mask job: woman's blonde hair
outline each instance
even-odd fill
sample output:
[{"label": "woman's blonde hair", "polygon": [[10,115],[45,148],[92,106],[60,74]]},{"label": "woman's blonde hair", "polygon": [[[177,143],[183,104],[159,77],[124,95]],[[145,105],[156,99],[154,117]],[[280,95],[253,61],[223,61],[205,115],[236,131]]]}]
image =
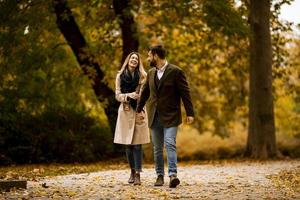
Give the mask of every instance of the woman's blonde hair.
[{"label": "woman's blonde hair", "polygon": [[141,58],[139,54],[140,53],[135,52],[131,52],[126,58],[121,68],[118,73],[121,74],[127,69],[128,71],[128,65],[130,57],[134,54],[136,54],[138,57],[138,67],[137,65],[140,74],[140,78],[139,83],[142,84],[146,81],[146,78],[147,74],[145,70],[144,69]]}]

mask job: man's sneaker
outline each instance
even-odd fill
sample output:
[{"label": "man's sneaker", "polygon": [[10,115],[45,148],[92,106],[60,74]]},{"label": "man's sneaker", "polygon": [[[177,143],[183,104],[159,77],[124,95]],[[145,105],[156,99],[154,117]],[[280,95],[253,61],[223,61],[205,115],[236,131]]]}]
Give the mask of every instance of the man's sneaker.
[{"label": "man's sneaker", "polygon": [[172,175],[170,176],[170,180],[169,187],[172,188],[176,188],[176,186],[180,184],[180,180],[178,179],[176,175]]},{"label": "man's sneaker", "polygon": [[164,178],[163,175],[158,175],[158,176],[154,185],[155,186],[163,186],[164,182]]}]

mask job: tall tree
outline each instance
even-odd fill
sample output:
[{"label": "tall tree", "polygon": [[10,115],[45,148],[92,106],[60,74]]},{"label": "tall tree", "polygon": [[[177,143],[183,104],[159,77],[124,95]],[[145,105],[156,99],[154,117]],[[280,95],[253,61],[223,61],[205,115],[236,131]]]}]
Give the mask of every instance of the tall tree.
[{"label": "tall tree", "polygon": [[[114,95],[114,91],[103,81],[105,74],[101,69],[99,63],[89,49],[89,47],[74,18],[70,9],[67,4],[67,0],[53,0],[54,4],[55,11],[57,18],[57,23],[58,27],[68,42],[76,57],[83,71],[89,78],[92,82],[93,89],[100,102],[106,102],[104,110],[108,118],[109,122],[112,132],[114,132],[116,121],[118,104],[115,99]],[[131,11],[131,0],[121,1],[116,1],[114,0],[113,3],[115,13],[118,18],[122,33],[123,48],[122,63],[128,54],[132,51],[137,51],[139,43],[138,42],[137,28],[133,15]]]},{"label": "tall tree", "polygon": [[271,16],[270,8],[271,4],[270,0],[250,0],[250,11],[249,18],[251,31],[252,33],[250,37],[250,87],[249,110],[249,122],[248,137],[246,155],[255,158],[264,159],[277,156],[274,119],[274,111],[272,89],[272,52],[270,28],[270,14]]},{"label": "tall tree", "polygon": [[115,99],[114,92],[103,79],[105,75],[103,71],[101,70],[100,65],[91,52],[87,43],[78,26],[70,9],[67,4],[67,0],[53,0],[53,2],[57,19],[56,20],[57,25],[63,35],[70,46],[79,64],[83,71],[88,77],[92,83],[93,90],[100,102],[105,102],[105,106],[104,109],[109,121],[110,126],[112,131],[114,131],[116,120],[118,104]]},{"label": "tall tree", "polygon": [[131,10],[132,6],[131,3],[133,3],[129,0],[122,0],[124,1],[117,0],[113,0],[113,5],[115,13],[118,18],[122,33],[123,48],[123,52],[122,61],[123,62],[128,54],[133,51],[138,51],[139,44],[138,39],[137,26],[134,20],[134,17]]}]

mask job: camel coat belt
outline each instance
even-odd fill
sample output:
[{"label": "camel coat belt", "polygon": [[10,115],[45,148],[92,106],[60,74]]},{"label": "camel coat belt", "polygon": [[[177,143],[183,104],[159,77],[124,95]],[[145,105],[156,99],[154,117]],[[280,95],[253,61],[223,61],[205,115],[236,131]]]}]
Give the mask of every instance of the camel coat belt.
[{"label": "camel coat belt", "polygon": [[141,144],[145,144],[150,142],[150,136],[149,132],[147,114],[145,108],[144,119],[137,119],[136,116],[136,111],[130,106],[129,105],[129,110],[124,110],[124,104],[128,104],[127,97],[128,93],[121,93],[120,80],[120,73],[119,73],[116,78],[116,87],[115,94],[116,100],[120,102],[120,105],[118,110],[118,114],[115,132],[114,139],[114,143],[130,145]]}]

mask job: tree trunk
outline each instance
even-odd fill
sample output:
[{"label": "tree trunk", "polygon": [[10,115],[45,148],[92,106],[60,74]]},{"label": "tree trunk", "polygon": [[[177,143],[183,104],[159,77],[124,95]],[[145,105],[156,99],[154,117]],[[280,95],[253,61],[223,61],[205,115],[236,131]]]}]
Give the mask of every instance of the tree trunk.
[{"label": "tree trunk", "polygon": [[275,134],[274,115],[272,87],[272,51],[270,29],[270,0],[251,0],[250,3],[250,17],[249,15],[250,27],[252,32],[250,40],[250,88],[249,111],[249,125],[247,147],[245,155],[253,158],[264,159],[275,157],[277,156],[277,151]]},{"label": "tree trunk", "polygon": [[113,90],[107,86],[109,85],[103,81],[104,76],[104,72],[100,69],[99,64],[96,60],[94,56],[89,50],[89,48],[74,18],[70,9],[67,4],[67,0],[53,0],[56,16],[57,17],[56,22],[61,32],[70,46],[77,59],[77,60],[85,75],[91,80],[93,89],[95,94],[100,102],[106,102],[104,109],[108,119],[111,130],[114,132],[116,122],[118,105],[119,105],[115,99],[115,95]]},{"label": "tree trunk", "polygon": [[122,33],[123,49],[123,54],[121,63],[123,63],[128,54],[133,51],[138,51],[138,45],[139,47],[137,28],[135,21],[134,23],[134,18],[132,13],[131,12],[131,4],[130,0],[113,0],[113,5],[116,16],[119,18],[119,22],[121,29]]},{"label": "tree trunk", "polygon": [[[119,24],[121,28],[122,36],[123,48],[122,46],[123,53],[120,67],[121,66],[125,60],[128,54],[132,52],[133,51],[137,52],[139,44],[138,39],[137,27],[132,13],[131,12],[131,0],[113,0],[113,6],[115,14],[118,19]],[[121,145],[115,144],[115,151],[116,153],[120,153],[124,151],[124,145]]]}]

